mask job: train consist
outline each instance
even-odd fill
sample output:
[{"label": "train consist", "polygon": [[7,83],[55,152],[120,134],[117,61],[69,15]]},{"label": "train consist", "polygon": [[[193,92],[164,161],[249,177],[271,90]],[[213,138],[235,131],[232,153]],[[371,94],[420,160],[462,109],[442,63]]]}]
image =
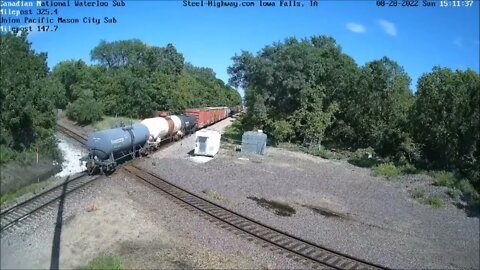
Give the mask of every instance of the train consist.
[{"label": "train consist", "polygon": [[178,140],[189,134],[220,121],[226,118],[243,112],[244,106],[229,107],[218,107],[196,108],[186,109],[184,115],[169,115],[165,112],[158,112],[154,114],[154,117],[145,119],[138,124],[94,132],[89,135],[87,141],[88,155],[81,160],[86,162],[86,167],[89,174],[94,174],[98,172],[103,174],[114,171],[119,160],[127,158],[145,155],[151,152],[157,150],[163,142]]}]

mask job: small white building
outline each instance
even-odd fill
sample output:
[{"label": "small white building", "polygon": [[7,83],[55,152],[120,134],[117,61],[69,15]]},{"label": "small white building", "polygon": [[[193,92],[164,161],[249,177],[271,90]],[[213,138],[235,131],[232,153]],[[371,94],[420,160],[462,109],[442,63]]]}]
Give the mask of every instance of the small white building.
[{"label": "small white building", "polygon": [[196,135],[196,140],[194,152],[195,155],[211,156],[211,157],[215,156],[218,152],[220,147],[220,143],[221,135],[219,132],[211,130],[201,130],[196,132],[195,137]]}]

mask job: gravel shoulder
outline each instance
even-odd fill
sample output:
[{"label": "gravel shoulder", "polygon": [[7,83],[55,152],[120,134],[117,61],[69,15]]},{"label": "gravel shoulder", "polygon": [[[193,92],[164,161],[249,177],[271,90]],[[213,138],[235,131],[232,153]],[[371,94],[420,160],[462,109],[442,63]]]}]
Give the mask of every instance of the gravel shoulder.
[{"label": "gravel shoulder", "polygon": [[[359,168],[342,161],[331,161],[283,149],[269,148],[265,157],[244,156],[232,150],[224,149],[213,159],[194,159],[188,154],[194,148],[194,136],[190,136],[143,159],[136,160],[136,164],[198,194],[252,218],[326,247],[388,267],[406,269],[451,269],[479,267],[479,220],[468,216],[458,208],[433,209],[412,199],[407,192],[400,191],[396,184],[371,175],[368,169]],[[303,269],[305,266],[216,226],[195,214],[180,207],[159,193],[131,178],[120,170],[111,176],[97,180],[82,191],[67,197],[64,206],[61,226],[56,226],[58,203],[52,206],[40,217],[29,220],[12,233],[2,234],[0,268],[5,269],[50,268],[53,247],[59,248],[59,264],[61,268],[76,268],[101,255],[117,255],[127,269],[178,268],[227,269],[277,268],[286,269]],[[291,216],[279,214],[278,209],[268,208],[265,200],[283,205]],[[230,118],[209,128],[220,131],[231,123]],[[61,230],[60,243],[54,243],[55,227]],[[97,211],[89,211],[94,201],[97,207]]]},{"label": "gravel shoulder", "polygon": [[[58,251],[60,256],[52,261],[58,260],[60,268],[76,268],[101,255],[113,255],[119,257],[126,269],[249,269],[266,268],[298,269],[306,266],[269,250],[262,248],[247,240],[212,224],[203,218],[179,206],[159,193],[131,178],[120,170],[110,176],[99,179],[81,191],[66,197],[64,205],[61,226],[57,226],[56,221],[59,210],[59,203],[52,205],[39,217],[29,219],[12,233],[2,233],[0,255],[0,269],[27,269],[50,268],[54,251]],[[61,231],[60,241],[55,242],[55,233]],[[89,211],[95,201],[97,211]]]},{"label": "gravel shoulder", "polygon": [[[398,188],[398,183],[389,182],[380,177],[373,177],[368,169],[356,167],[343,161],[334,161],[277,148],[269,148],[265,157],[244,156],[232,150],[224,149],[213,159],[204,163],[199,162],[187,154],[194,148],[194,135],[183,140],[181,144],[175,144],[140,161],[140,166],[170,181],[226,206],[231,209],[295,235],[335,250],[393,268],[412,269],[426,268],[437,269],[479,268],[479,219],[475,217],[468,217],[465,212],[454,207],[435,209],[414,200],[409,193]],[[283,204],[294,209],[295,213],[290,216],[282,216],[270,208],[265,208],[265,200]]]}]

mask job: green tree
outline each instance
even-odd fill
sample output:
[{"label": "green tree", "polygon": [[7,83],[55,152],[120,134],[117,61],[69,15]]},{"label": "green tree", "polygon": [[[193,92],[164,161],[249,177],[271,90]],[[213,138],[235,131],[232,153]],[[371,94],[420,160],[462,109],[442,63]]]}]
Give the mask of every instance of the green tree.
[{"label": "green tree", "polygon": [[[292,139],[301,142],[318,144],[323,140],[325,131],[334,121],[334,115],[338,110],[338,104],[334,99],[338,92],[348,88],[346,83],[340,87],[336,84],[330,82],[330,79],[340,75],[340,67],[336,63],[338,59],[348,63],[348,58],[341,53],[341,49],[332,38],[322,36],[301,40],[289,37],[282,43],[275,43],[264,48],[255,56],[248,52],[233,57],[234,64],[228,69],[231,85],[244,88],[246,95],[245,101],[249,109],[244,120],[247,128],[260,125],[265,127],[267,133],[273,133],[278,126],[277,121],[287,120],[295,131],[295,135]],[[349,62],[354,68],[354,62]]]},{"label": "green tree", "polygon": [[450,69],[435,67],[431,72],[423,75],[418,81],[416,101],[411,114],[412,127],[415,140],[420,144],[423,155],[432,167],[442,169],[458,170],[471,178],[475,182],[476,188],[480,189],[479,179],[480,163],[480,115],[479,111],[480,97],[480,76],[472,70],[454,72]]},{"label": "green tree", "polygon": [[408,123],[408,112],[413,103],[413,95],[409,88],[410,78],[405,72],[396,62],[385,57],[383,58],[366,64],[362,69],[359,78],[357,90],[353,93],[352,97],[353,101],[350,108],[350,117],[347,118],[358,137],[357,147],[373,147],[377,153],[383,156],[393,156],[402,157],[403,153],[400,147],[404,142],[409,140],[409,136],[407,127]]},{"label": "green tree", "polygon": [[84,125],[89,124],[95,121],[101,120],[103,114],[102,109],[102,104],[96,100],[93,96],[93,92],[89,89],[85,89],[80,93],[82,93],[74,102],[68,105],[67,110],[67,116],[71,119],[78,122],[80,125]]},{"label": "green tree", "polygon": [[[58,82],[48,77],[48,67],[46,61],[46,53],[37,53],[31,49],[31,45],[27,40],[26,34],[18,36],[8,33],[0,36],[0,76],[2,80],[0,87],[0,131],[2,135],[0,141],[1,153],[28,151],[32,149],[37,149],[44,154],[54,154],[55,146],[54,136],[55,116],[53,110],[62,100],[63,92]],[[2,163],[14,155],[1,155]]]},{"label": "green tree", "polygon": [[64,89],[66,97],[66,101],[61,108],[65,108],[68,102],[74,102],[75,98],[73,94],[72,86],[78,83],[82,82],[87,79],[88,75],[88,66],[81,60],[76,61],[72,60],[67,61],[63,61],[57,64],[52,70],[52,76],[63,84]]}]

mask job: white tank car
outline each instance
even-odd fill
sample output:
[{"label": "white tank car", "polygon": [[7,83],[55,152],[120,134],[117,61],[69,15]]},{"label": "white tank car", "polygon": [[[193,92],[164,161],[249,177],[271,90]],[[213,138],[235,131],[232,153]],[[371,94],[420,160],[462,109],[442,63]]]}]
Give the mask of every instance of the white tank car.
[{"label": "white tank car", "polygon": [[170,117],[174,123],[174,129],[172,133],[172,134],[176,134],[181,128],[181,120],[178,116],[174,115],[170,116]]},{"label": "white tank car", "polygon": [[149,131],[150,136],[149,138],[149,142],[160,142],[162,138],[166,136],[167,135],[169,130],[169,126],[167,121],[165,118],[161,117],[157,117],[153,118],[150,118],[144,119],[141,123],[146,126]]}]

